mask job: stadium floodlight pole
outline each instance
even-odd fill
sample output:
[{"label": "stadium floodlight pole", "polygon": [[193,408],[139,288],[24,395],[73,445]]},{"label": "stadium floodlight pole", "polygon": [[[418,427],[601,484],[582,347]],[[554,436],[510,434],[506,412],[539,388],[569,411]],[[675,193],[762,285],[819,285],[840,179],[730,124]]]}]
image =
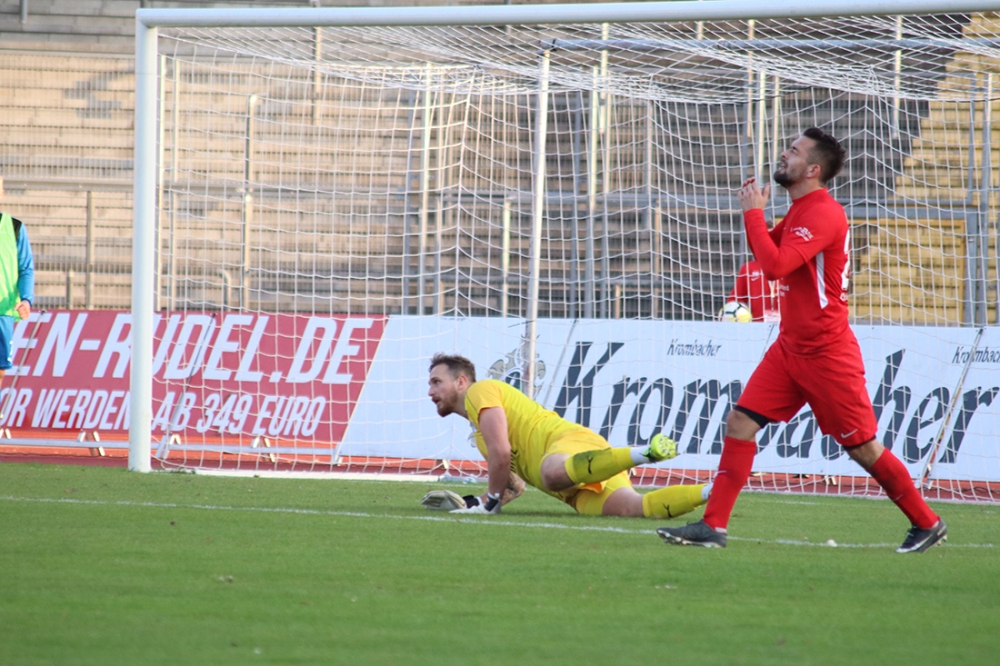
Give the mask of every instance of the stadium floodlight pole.
[{"label": "stadium floodlight pole", "polygon": [[535,164],[533,218],[532,225],[528,305],[528,315],[526,325],[526,354],[523,360],[524,391],[529,398],[533,398],[536,372],[537,327],[541,258],[542,230],[544,215],[544,203],[547,190],[546,183],[546,144],[549,88],[550,51],[546,50],[540,54],[540,77],[537,101],[534,153]]}]

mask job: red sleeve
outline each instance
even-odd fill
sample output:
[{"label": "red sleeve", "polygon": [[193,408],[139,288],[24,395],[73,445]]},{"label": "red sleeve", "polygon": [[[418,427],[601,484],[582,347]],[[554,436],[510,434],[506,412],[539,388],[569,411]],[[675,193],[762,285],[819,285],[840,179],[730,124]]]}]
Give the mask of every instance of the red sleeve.
[{"label": "red sleeve", "polygon": [[[769,237],[775,246],[779,245],[784,226],[784,220],[775,225],[776,226],[767,233]],[[748,242],[751,252],[754,256],[754,259],[758,259],[756,249],[754,245],[753,239],[748,231]],[[744,214],[745,225],[746,223],[746,216],[749,214],[759,213],[763,220],[763,210],[757,209]],[[766,229],[766,219],[764,223]]]},{"label": "red sleeve", "polygon": [[777,224],[776,224],[774,228],[770,230],[769,235],[772,240],[776,245],[780,242],[781,236],[783,232],[784,226],[784,219]]},{"label": "red sleeve", "polygon": [[[797,217],[794,228],[784,229],[787,218],[769,234],[762,209],[753,209],[743,214],[749,244],[767,279],[774,280],[783,278],[803,265],[824,249],[828,240],[821,231],[824,225],[815,220],[800,223],[798,219],[810,217],[806,215]],[[777,245],[772,235],[780,230],[781,245]]]}]

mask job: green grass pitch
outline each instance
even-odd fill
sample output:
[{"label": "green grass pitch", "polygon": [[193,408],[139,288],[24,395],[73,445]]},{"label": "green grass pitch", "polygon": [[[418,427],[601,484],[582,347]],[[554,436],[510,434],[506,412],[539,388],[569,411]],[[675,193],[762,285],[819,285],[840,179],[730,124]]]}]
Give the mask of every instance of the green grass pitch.
[{"label": "green grass pitch", "polygon": [[[120,469],[0,463],[0,664],[417,664],[470,666],[480,664],[994,664],[1000,651],[1000,547],[1000,506],[936,504],[951,528],[949,543],[919,556],[893,553],[906,530],[905,520],[888,501],[746,493],[738,501],[727,550],[668,547],[653,533],[658,521],[579,517],[554,500],[530,490],[500,516],[462,518],[424,510],[418,500],[432,485],[399,482],[206,477],[183,474],[133,474]],[[464,495],[471,486],[450,486]]]}]

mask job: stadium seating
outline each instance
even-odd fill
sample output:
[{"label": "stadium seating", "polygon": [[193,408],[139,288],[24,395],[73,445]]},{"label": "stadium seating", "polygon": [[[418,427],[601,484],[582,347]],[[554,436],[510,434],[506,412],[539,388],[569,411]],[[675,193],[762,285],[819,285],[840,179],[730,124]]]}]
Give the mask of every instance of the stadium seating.
[{"label": "stadium seating", "polygon": [[[38,270],[38,302],[41,307],[128,307],[131,278],[132,164],[134,11],[142,2],[33,0],[26,22],[20,21],[18,0],[0,0],[0,166],[7,182],[6,209],[16,210],[29,224]],[[314,311],[401,312],[398,276],[419,271],[413,253],[403,265],[406,244],[404,200],[398,199],[388,210],[389,233],[367,234],[367,220],[332,214],[336,232],[304,242],[284,229],[287,217],[261,193],[260,225],[271,230],[254,240],[270,250],[255,262],[255,303],[265,308],[277,306],[278,294],[295,292],[298,305]],[[637,223],[636,212],[611,210],[608,232],[610,255],[632,257],[611,281],[617,297],[612,316],[650,316],[649,283],[637,284],[627,276],[656,274],[657,317],[698,318],[717,309],[738,267],[739,218],[735,209],[710,213],[697,209],[664,209],[660,222],[663,238]],[[965,246],[965,220],[932,220],[919,213],[904,219],[852,215],[855,232],[854,308],[859,320],[942,324],[960,322]],[[917,138],[889,163],[849,144],[853,169],[877,179],[887,166],[907,174],[877,185],[889,200],[933,198],[979,202],[962,181],[929,193],[927,183],[940,183],[942,176],[925,172],[928,164],[940,164],[941,123],[951,107],[931,105],[904,114]],[[239,276],[218,271],[221,264],[236,265],[240,204],[235,198],[207,210],[184,210],[207,221],[189,242],[179,274],[212,274],[216,287],[189,294],[180,287],[178,304],[214,307],[229,301]],[[549,206],[549,259],[543,263],[543,302],[565,302],[576,204]],[[477,278],[462,304],[447,297],[444,308],[479,315],[498,309],[488,300],[497,288],[485,280],[496,273],[496,257],[457,252],[441,254],[442,269]],[[218,138],[205,140],[206,170],[217,180],[240,164],[243,146]],[[872,120],[842,109],[854,102],[848,97],[814,110],[817,124],[829,121],[835,134],[849,136],[853,125]],[[319,142],[294,159],[333,164],[350,146]],[[526,273],[530,238],[514,229],[511,248],[515,272]],[[739,127],[734,124],[723,142],[714,137],[712,144],[728,146],[729,153],[713,156],[717,163],[738,164]],[[258,181],[278,186],[281,173],[266,165],[279,163],[280,155],[261,155]],[[569,114],[557,95],[550,131],[570,136]],[[683,163],[673,164],[664,156],[663,169],[676,182],[704,177]],[[868,196],[871,183],[858,178],[837,193],[843,200]],[[369,165],[360,165],[358,187],[378,189],[367,174],[385,172],[373,158]],[[149,6],[249,6],[247,2],[154,2]],[[361,274],[383,285],[359,294],[352,280]],[[523,191],[530,191],[530,154],[522,154]],[[449,247],[467,243],[447,228],[440,244]],[[579,183],[551,180],[550,188],[571,192]],[[542,316],[567,316],[566,308],[553,304]],[[738,168],[723,172],[731,187],[738,185]],[[308,6],[308,1],[279,0],[269,5]],[[333,274],[340,278],[303,278],[302,273]],[[495,236],[496,228],[462,232]],[[261,145],[267,145],[267,123],[261,123]],[[981,107],[973,133],[981,135]],[[402,107],[400,123],[411,123]],[[573,173],[572,165],[562,165],[561,173]],[[525,295],[516,282],[511,293]],[[340,177],[338,188],[351,186]],[[795,106],[794,94],[784,104]]]}]

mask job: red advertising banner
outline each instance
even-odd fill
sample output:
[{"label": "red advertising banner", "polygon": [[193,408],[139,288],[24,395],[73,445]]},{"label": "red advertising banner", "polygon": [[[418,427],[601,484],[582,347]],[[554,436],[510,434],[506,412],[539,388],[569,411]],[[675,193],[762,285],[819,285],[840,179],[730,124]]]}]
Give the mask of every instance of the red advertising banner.
[{"label": "red advertising banner", "polygon": [[[267,313],[186,313],[159,313],[154,319],[153,398],[153,435],[176,434],[185,439],[239,439],[260,436],[278,439],[336,443],[342,440],[383,333],[388,318],[340,315],[320,316]],[[36,313],[16,325],[12,342],[14,367],[9,371],[0,394],[0,427],[24,430],[126,432],[129,426],[129,370],[131,358],[131,313],[109,311],[53,311]]]}]

